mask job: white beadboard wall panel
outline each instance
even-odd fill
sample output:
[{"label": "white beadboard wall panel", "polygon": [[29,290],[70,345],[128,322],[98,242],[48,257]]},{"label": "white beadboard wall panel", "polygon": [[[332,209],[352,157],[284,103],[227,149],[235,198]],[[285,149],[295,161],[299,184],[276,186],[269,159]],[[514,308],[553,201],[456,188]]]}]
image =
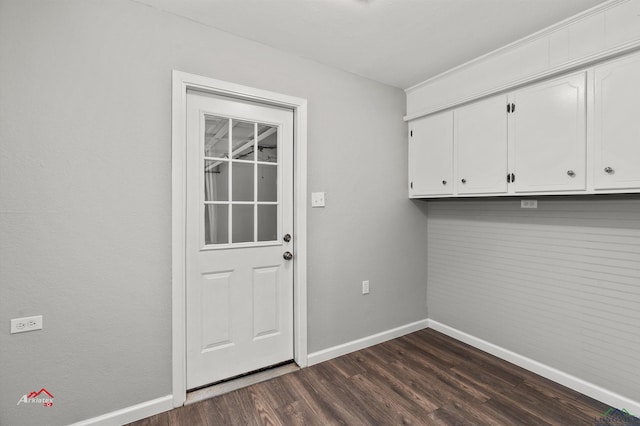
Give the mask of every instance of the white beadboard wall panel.
[{"label": "white beadboard wall panel", "polygon": [[640,196],[613,196],[609,197],[539,197],[538,209],[520,209],[520,198],[428,201],[428,312],[431,319],[502,347],[634,400],[640,402]]}]

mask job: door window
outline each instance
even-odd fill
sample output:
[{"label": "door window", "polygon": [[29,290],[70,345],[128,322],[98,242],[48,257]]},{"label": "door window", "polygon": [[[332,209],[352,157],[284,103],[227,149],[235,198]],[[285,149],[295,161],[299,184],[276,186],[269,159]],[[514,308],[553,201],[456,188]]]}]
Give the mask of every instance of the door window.
[{"label": "door window", "polygon": [[204,115],[204,140],[201,163],[203,168],[204,184],[203,205],[204,209],[203,221],[204,245],[215,247],[255,243],[278,242],[278,233],[280,205],[280,180],[278,162],[278,127],[274,125],[240,120],[220,116]]}]

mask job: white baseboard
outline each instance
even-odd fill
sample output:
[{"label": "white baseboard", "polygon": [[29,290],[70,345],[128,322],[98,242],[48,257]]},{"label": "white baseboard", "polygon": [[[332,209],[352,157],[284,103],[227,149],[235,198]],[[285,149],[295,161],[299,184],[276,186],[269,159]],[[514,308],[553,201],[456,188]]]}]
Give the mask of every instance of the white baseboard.
[{"label": "white baseboard", "polygon": [[353,352],[417,331],[427,328],[429,320],[425,319],[389,330],[349,342],[319,351],[312,353],[308,355],[308,366],[316,364]]},{"label": "white baseboard", "polygon": [[[308,366],[316,364],[384,342],[417,331],[427,328],[431,328],[455,339],[470,345],[553,381],[568,387],[618,409],[625,409],[634,414],[640,413],[640,403],[544,364],[511,351],[431,319],[425,319],[343,344],[308,354]],[[89,419],[76,423],[70,426],[117,426],[145,418],[174,408],[172,394],[159,398]]]},{"label": "white baseboard", "polygon": [[457,340],[461,341],[479,349],[551,380],[618,409],[624,409],[636,415],[640,412],[640,403],[569,374],[486,341],[436,321],[428,319],[428,327],[440,332]]},{"label": "white baseboard", "polygon": [[166,396],[135,405],[119,410],[72,424],[71,426],[118,426],[139,420],[173,409],[173,395]]}]

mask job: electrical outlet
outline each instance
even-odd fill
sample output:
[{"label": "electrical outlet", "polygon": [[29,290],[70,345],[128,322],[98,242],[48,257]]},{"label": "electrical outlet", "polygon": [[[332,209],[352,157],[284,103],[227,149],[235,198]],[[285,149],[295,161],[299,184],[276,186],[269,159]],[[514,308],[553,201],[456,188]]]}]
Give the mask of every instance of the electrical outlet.
[{"label": "electrical outlet", "polygon": [[43,328],[43,315],[34,316],[21,318],[11,319],[11,327],[10,334],[39,330]]},{"label": "electrical outlet", "polygon": [[537,200],[521,200],[521,208],[531,208],[535,209],[538,207],[537,202]]},{"label": "electrical outlet", "polygon": [[362,281],[362,294],[369,294],[369,280],[364,280],[366,281]]}]

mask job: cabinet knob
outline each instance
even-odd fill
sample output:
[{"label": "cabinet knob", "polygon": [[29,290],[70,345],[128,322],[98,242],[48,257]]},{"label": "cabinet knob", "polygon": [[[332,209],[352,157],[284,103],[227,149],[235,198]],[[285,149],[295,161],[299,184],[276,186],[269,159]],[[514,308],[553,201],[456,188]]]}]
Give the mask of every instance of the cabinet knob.
[{"label": "cabinet knob", "polygon": [[572,177],[572,178],[576,176],[576,173],[572,170],[568,170],[567,173],[568,176]]},{"label": "cabinet knob", "polygon": [[442,182],[443,185],[446,185],[447,183],[446,179],[445,181],[444,179]]},{"label": "cabinet knob", "polygon": [[604,168],[604,171],[608,174],[612,174],[614,173],[614,169],[611,167],[608,166]]},{"label": "cabinet knob", "polygon": [[466,183],[466,179],[461,179],[461,181],[464,185]]}]

